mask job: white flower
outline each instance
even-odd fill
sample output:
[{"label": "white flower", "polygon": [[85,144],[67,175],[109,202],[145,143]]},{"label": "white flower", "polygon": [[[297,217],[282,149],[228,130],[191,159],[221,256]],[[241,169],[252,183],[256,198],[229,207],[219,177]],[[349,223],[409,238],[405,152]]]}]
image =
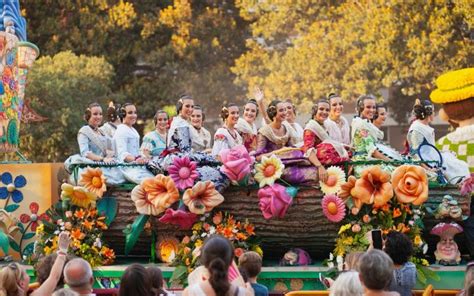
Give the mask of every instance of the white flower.
[{"label": "white flower", "polygon": [[344,261],[342,256],[338,255],[336,258],[337,266],[338,270],[341,271],[343,270],[344,266]]},{"label": "white flower", "polygon": [[59,235],[60,231],[59,230],[55,230],[54,233],[55,235]]},{"label": "white flower", "polygon": [[201,234],[201,238],[202,236],[203,238],[207,236],[207,232],[206,234],[205,232]]},{"label": "white flower", "polygon": [[334,256],[331,252],[329,255],[329,260],[332,261],[334,260]]},{"label": "white flower", "polygon": [[334,263],[330,261],[329,263],[328,261],[328,266],[329,268],[333,268],[334,267]]},{"label": "white flower", "polygon": [[216,228],[213,226],[211,226],[209,230],[210,235],[211,234],[214,234],[216,232]]},{"label": "white flower", "polygon": [[100,248],[102,247],[102,243],[100,239],[101,238],[96,238],[95,243],[94,241],[94,246],[98,247],[96,248]]},{"label": "white flower", "polygon": [[410,226],[413,226],[414,225],[414,221],[412,220],[411,220],[408,222]]},{"label": "white flower", "polygon": [[426,254],[428,250],[428,244],[425,243],[422,248],[423,254]]}]

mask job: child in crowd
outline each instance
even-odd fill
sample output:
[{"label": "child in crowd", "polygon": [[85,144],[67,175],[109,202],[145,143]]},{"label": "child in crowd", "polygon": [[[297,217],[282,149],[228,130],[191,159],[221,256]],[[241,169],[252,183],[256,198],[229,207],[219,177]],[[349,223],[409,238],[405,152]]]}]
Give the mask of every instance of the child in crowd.
[{"label": "child in crowd", "polygon": [[239,263],[239,268],[243,270],[246,274],[251,285],[254,290],[256,296],[268,296],[268,289],[263,285],[257,283],[257,276],[261,272],[262,262],[262,258],[258,253],[251,251],[246,252],[240,256],[238,261]]}]

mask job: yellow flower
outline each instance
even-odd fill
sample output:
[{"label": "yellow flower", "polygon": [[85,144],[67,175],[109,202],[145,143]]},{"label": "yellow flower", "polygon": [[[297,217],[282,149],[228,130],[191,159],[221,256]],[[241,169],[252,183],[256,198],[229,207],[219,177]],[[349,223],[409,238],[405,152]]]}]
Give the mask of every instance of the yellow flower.
[{"label": "yellow flower", "polygon": [[341,188],[341,186],[345,181],[345,175],[344,171],[340,168],[335,166],[331,166],[326,170],[328,177],[326,182],[324,182],[320,181],[320,187],[322,192],[328,195],[329,194],[335,194],[339,192]]},{"label": "yellow flower", "polygon": [[351,223],[349,223],[341,226],[339,231],[338,234],[341,234],[352,227]]},{"label": "yellow flower", "polygon": [[284,166],[280,159],[274,155],[270,157],[263,156],[261,162],[255,165],[255,168],[257,172],[254,177],[258,181],[261,188],[266,185],[270,185],[269,186],[273,185],[276,179],[280,178],[283,172]]},{"label": "yellow flower", "polygon": [[423,242],[420,236],[418,235],[416,235],[414,239],[414,242],[415,246],[420,246]]},{"label": "yellow flower", "polygon": [[90,205],[96,206],[97,195],[89,191],[82,187],[76,186],[67,183],[63,183],[61,187],[62,191],[61,194],[61,198],[64,199],[70,200],[72,204],[81,207],[86,208]]},{"label": "yellow flower", "polygon": [[44,224],[40,224],[36,229],[36,235],[41,235],[44,231]]},{"label": "yellow flower", "polygon": [[93,168],[87,167],[82,174],[81,172],[81,177],[79,181],[79,185],[81,185],[91,192],[95,193],[98,197],[102,197],[104,192],[107,190],[106,185],[106,179],[102,172],[101,168]]},{"label": "yellow flower", "polygon": [[50,255],[53,251],[53,249],[47,246],[46,247],[45,246],[43,250],[45,254],[46,255]]},{"label": "yellow flower", "polygon": [[203,244],[202,240],[198,239],[195,243],[195,247],[199,247],[203,245]]},{"label": "yellow flower", "polygon": [[429,262],[425,259],[421,259],[421,264],[424,266],[429,266]]}]

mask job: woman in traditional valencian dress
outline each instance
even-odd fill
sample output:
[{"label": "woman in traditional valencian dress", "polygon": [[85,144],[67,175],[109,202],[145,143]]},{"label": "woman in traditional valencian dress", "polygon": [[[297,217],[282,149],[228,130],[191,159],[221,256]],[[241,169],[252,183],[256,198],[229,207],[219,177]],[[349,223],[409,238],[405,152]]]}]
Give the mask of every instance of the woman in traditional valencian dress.
[{"label": "woman in traditional valencian dress", "polygon": [[150,159],[154,158],[159,157],[162,152],[166,149],[167,145],[166,146],[168,123],[168,116],[166,112],[162,110],[158,110],[153,118],[155,126],[155,130],[148,133],[144,136],[140,149],[141,153],[145,158]]},{"label": "woman in traditional valencian dress", "polygon": [[330,138],[338,142],[346,145],[350,145],[350,126],[347,120],[342,116],[343,112],[343,105],[342,98],[338,95],[333,93],[328,96],[328,100],[330,105],[330,110],[329,117],[324,123],[327,130]]},{"label": "woman in traditional valencian dress", "polygon": [[[285,167],[282,178],[293,184],[298,184],[317,181],[319,171],[315,168],[321,165],[319,162],[311,162],[312,159],[306,158],[301,148],[294,148],[299,141],[293,130],[286,121],[287,112],[285,103],[277,100],[271,102],[266,111],[269,118],[272,122],[260,128],[257,140],[257,144],[256,157],[257,161],[261,160],[263,156],[268,156],[275,155],[281,159]],[[324,181],[328,174],[322,174],[321,176]]]},{"label": "woman in traditional valencian dress", "polygon": [[286,121],[293,130],[293,134],[296,135],[297,147],[301,147],[303,144],[303,135],[304,131],[302,127],[296,121],[296,108],[294,104],[289,99],[285,101],[285,103],[287,112],[286,117]]},{"label": "woman in traditional valencian dress", "polygon": [[205,119],[205,115],[203,111],[201,106],[195,105],[192,112],[191,117],[191,132],[193,141],[192,142],[192,147],[193,151],[210,152],[211,144],[211,134],[207,129],[203,127],[203,123]]},{"label": "woman in traditional valencian dress", "polygon": [[[373,118],[376,111],[376,106],[375,97],[364,95],[357,100],[357,106],[358,116],[353,119],[351,126],[351,131],[352,145],[354,149],[354,153],[352,157],[352,161],[362,161],[379,160],[390,161],[390,159],[378,150],[376,144],[384,138],[384,133],[372,123]],[[362,165],[356,165],[354,170],[357,177],[366,166]],[[389,172],[393,170],[393,166],[387,165],[381,165],[381,168]]]},{"label": "woman in traditional valencian dress", "polygon": [[239,118],[235,128],[239,133],[243,139],[244,145],[249,152],[255,151],[257,142],[257,132],[258,134],[257,128],[255,124],[256,117],[258,116],[258,106],[256,100],[250,99],[244,106],[243,118]]},{"label": "woman in traditional valencian dress", "polygon": [[107,111],[107,117],[108,121],[102,125],[99,129],[101,130],[101,132],[107,136],[111,139],[112,139],[116,130],[118,125],[122,123],[121,122],[118,112],[120,108],[120,104],[115,104],[111,101],[109,104]]},{"label": "woman in traditional valencian dress", "polygon": [[219,170],[221,163],[215,158],[207,153],[192,150],[193,143],[199,141],[191,131],[192,127],[189,121],[193,112],[194,104],[193,97],[186,95],[180,98],[176,104],[177,116],[173,118],[168,135],[168,147],[164,152],[162,158],[153,160],[149,162],[147,167],[155,174],[163,174],[167,172],[169,166],[173,164],[173,160],[177,157],[189,157],[190,160],[197,163],[197,169],[199,176],[199,180],[204,181],[211,180],[215,185],[217,190],[222,191],[229,185],[229,179]]},{"label": "woman in traditional valencian dress", "polygon": [[[430,101],[426,100],[421,101],[417,99],[413,109],[416,120],[411,125],[407,134],[407,139],[411,156],[416,159],[420,159],[419,154],[419,149],[421,145],[426,144],[432,145],[431,151],[438,151],[435,147],[435,136],[434,129],[428,125],[434,120],[434,106]],[[449,183],[455,184],[462,180],[465,177],[469,175],[469,168],[466,162],[457,159],[455,155],[447,151],[440,152],[442,159],[442,167],[441,171]]]},{"label": "woman in traditional valencian dress", "polygon": [[[328,132],[325,128],[325,121],[327,120],[330,108],[329,102],[326,100],[320,100],[317,104],[312,107],[312,114],[311,118],[306,125],[304,131],[304,144],[302,148],[312,163],[319,163],[326,165],[336,164],[345,161],[349,161],[349,155],[343,144],[330,138]],[[319,178],[322,178],[326,172],[322,165],[317,165]]]},{"label": "woman in traditional valencian dress", "polygon": [[[137,111],[135,105],[131,103],[126,103],[120,107],[119,113],[122,123],[118,126],[113,139],[118,161],[122,163],[145,164],[150,160],[141,155],[139,148],[140,146],[140,136],[133,126],[137,120]],[[144,167],[138,166],[125,166],[120,168],[126,179],[134,183],[138,184],[145,178],[154,176]]]},{"label": "woman in traditional valencian dress", "polygon": [[231,103],[221,109],[221,117],[224,122],[224,126],[217,130],[214,136],[214,143],[212,151],[212,155],[216,157],[224,149],[230,149],[238,145],[243,145],[243,140],[238,132],[235,127],[239,119],[239,109],[237,105]]},{"label": "woman in traditional valencian dress", "polygon": [[[112,139],[106,136],[99,128],[103,118],[101,106],[97,103],[90,103],[84,113],[84,118],[87,124],[78,131],[77,138],[80,154],[74,155],[68,158],[65,163],[66,170],[71,171],[71,166],[78,164],[98,164],[102,163],[109,164],[116,162],[114,155],[114,151],[112,148]],[[107,179],[107,183],[113,185],[122,183],[126,181],[119,169],[103,167],[103,172]],[[78,180],[71,180],[74,182]]]},{"label": "woman in traditional valencian dress", "polygon": [[373,123],[380,131],[384,124],[388,115],[388,113],[387,108],[385,104],[376,104],[376,112],[374,115]]}]

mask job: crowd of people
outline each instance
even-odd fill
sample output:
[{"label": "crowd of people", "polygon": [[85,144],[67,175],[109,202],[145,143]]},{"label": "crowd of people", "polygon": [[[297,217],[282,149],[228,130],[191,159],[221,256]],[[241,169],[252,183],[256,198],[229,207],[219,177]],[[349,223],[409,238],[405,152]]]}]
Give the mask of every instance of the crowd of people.
[{"label": "crowd of people", "polygon": [[[356,252],[348,254],[345,259],[344,270],[329,286],[330,295],[339,296],[376,295],[396,295],[407,296],[411,295],[416,283],[416,266],[409,261],[413,248],[411,240],[404,234],[392,230],[387,236],[382,251],[369,246],[368,252]],[[265,296],[269,295],[268,288],[256,282],[262,267],[262,258],[258,253],[251,251],[243,253],[238,259],[238,266],[234,260],[234,249],[229,240],[219,235],[212,235],[204,243],[200,259],[202,265],[189,274],[187,286],[181,294],[185,296]],[[83,259],[68,256],[69,234],[63,231],[59,236],[57,253],[44,257],[36,267],[38,285],[29,290],[30,279],[23,266],[17,263],[11,263],[0,269],[0,296],[49,295],[60,296],[93,295],[94,276],[90,264]],[[166,282],[159,267],[153,266],[146,267],[140,264],[134,263],[127,267],[120,280],[118,295],[173,296],[174,294],[166,290]],[[474,295],[474,266],[472,262],[467,265],[464,288],[457,295]]]},{"label": "crowd of people", "polygon": [[[188,95],[181,96],[176,103],[177,115],[170,119],[165,111],[159,109],[153,118],[155,129],[144,136],[140,145],[140,135],[134,127],[137,121],[137,107],[131,103],[120,105],[111,104],[107,110],[107,122],[103,124],[102,107],[96,103],[89,104],[83,117],[88,123],[78,131],[78,139],[80,154],[69,158],[65,164],[89,163],[93,162],[127,164],[146,164],[145,168],[122,169],[123,176],[112,168],[104,170],[110,184],[128,181],[139,183],[141,179],[166,171],[173,155],[187,154],[192,160],[197,161],[207,173],[200,172],[201,177],[211,178],[219,189],[225,188],[226,184],[225,176],[219,173],[220,160],[219,155],[222,150],[242,145],[259,161],[264,156],[275,155],[282,159],[285,166],[283,178],[290,182],[299,184],[317,180],[325,181],[327,175],[325,167],[347,161],[366,161],[377,160],[390,161],[408,159],[383,142],[384,134],[381,129],[387,117],[388,111],[385,105],[376,103],[376,98],[369,95],[361,95],[357,101],[357,116],[349,123],[343,116],[343,100],[338,94],[331,94],[326,98],[318,100],[311,109],[311,117],[303,128],[296,121],[297,115],[295,106],[289,101],[272,100],[267,107],[263,102],[263,93],[258,90],[255,94],[255,99],[250,99],[241,109],[237,104],[229,103],[223,106],[220,114],[223,124],[215,133],[213,137],[203,125],[206,115],[202,107],[196,104],[194,99]],[[414,117],[407,135],[407,147],[405,154],[413,160],[432,160],[433,150],[441,156],[444,165],[422,164],[431,180],[456,183],[469,174],[469,167],[467,163],[458,159],[448,151],[441,152],[436,149],[434,129],[430,125],[435,115],[434,105],[428,100],[417,100],[413,108]],[[354,167],[354,174],[359,175],[366,166],[358,165]],[[257,116],[263,114],[263,125],[257,129]],[[393,170],[393,165],[382,164],[382,168],[389,172]]]}]

